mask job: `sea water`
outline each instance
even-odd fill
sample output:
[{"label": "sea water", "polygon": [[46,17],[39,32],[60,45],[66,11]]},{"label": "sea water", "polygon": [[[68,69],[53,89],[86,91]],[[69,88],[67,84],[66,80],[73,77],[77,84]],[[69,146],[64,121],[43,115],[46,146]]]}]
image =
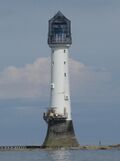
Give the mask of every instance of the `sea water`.
[{"label": "sea water", "polygon": [[120,151],[116,150],[96,150],[98,151],[90,150],[35,150],[31,151],[6,151],[0,152],[0,161],[120,161]]}]

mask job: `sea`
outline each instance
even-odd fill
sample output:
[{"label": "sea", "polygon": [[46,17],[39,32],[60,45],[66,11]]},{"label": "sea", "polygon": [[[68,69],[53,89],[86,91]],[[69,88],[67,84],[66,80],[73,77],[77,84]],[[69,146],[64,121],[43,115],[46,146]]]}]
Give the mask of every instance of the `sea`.
[{"label": "sea", "polygon": [[0,152],[0,161],[120,161],[120,151],[118,150],[66,150],[62,149],[64,150],[41,150],[23,151],[6,151]]}]

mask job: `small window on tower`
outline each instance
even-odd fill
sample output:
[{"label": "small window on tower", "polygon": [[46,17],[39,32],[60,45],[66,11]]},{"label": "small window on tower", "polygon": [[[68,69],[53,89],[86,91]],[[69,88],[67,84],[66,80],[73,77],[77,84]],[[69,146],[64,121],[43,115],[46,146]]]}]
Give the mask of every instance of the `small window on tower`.
[{"label": "small window on tower", "polygon": [[66,77],[66,73],[64,73],[65,78]]},{"label": "small window on tower", "polygon": [[66,64],[66,61],[64,61],[64,64]]},{"label": "small window on tower", "polygon": [[53,60],[52,65],[54,65],[54,61]]},{"label": "small window on tower", "polygon": [[64,54],[66,51],[67,50],[64,50]]}]

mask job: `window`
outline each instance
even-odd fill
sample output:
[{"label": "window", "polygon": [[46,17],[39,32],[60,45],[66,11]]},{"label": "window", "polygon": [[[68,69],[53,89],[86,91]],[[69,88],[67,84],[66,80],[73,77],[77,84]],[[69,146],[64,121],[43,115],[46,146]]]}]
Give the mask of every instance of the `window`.
[{"label": "window", "polygon": [[52,65],[54,65],[54,61],[53,60]]},{"label": "window", "polygon": [[66,64],[66,61],[64,61],[64,64]]},{"label": "window", "polygon": [[65,78],[66,77],[66,73],[64,73]]}]

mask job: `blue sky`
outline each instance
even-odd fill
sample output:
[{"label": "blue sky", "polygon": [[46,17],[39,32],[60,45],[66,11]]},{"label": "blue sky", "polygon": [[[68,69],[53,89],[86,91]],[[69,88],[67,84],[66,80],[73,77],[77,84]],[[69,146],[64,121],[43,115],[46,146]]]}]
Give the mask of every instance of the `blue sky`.
[{"label": "blue sky", "polygon": [[[119,105],[120,107],[120,62],[119,64],[120,56],[120,4],[119,0],[60,0],[62,1],[50,0],[0,0],[0,80],[0,108],[1,118],[0,128],[2,129],[3,133],[0,138],[0,144],[19,144],[23,143],[30,144],[34,144],[41,143],[44,136],[45,130],[40,134],[39,130],[46,125],[42,119],[43,106],[49,106],[49,82],[50,78],[49,71],[49,63],[50,49],[47,44],[48,21],[58,10],[62,11],[64,15],[72,21],[72,35],[73,43],[70,49],[71,62],[70,60],[72,106],[76,106],[73,112],[73,117],[75,121],[75,126],[78,138],[83,144],[91,143],[98,143],[99,138],[105,143],[115,143],[120,142],[119,120],[118,115],[120,112]],[[26,137],[28,136],[28,129],[30,134],[28,141],[23,137],[23,130]],[[11,134],[12,139],[7,135],[12,127]],[[80,118],[76,117],[77,113],[81,116]],[[28,108],[32,103],[32,108]],[[40,119],[38,114],[38,110],[40,113]],[[89,132],[91,137],[87,136]],[[117,130],[117,134],[113,132]]]}]

